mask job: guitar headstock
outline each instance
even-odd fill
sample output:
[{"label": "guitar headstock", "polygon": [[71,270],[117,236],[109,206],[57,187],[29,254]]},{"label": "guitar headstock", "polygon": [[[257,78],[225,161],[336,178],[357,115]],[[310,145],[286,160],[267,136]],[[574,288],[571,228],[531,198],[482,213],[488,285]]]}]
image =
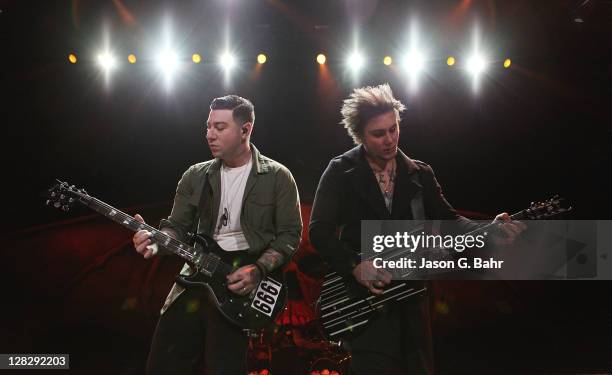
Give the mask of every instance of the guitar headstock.
[{"label": "guitar headstock", "polygon": [[568,212],[572,210],[571,206],[567,207],[563,207],[562,204],[565,199],[556,195],[551,198],[545,201],[537,202],[532,202],[529,208],[523,211],[523,213],[527,219],[533,219],[531,220],[542,219],[547,219],[554,216]]},{"label": "guitar headstock", "polygon": [[70,185],[66,182],[56,180],[56,183],[52,187],[48,189],[46,199],[46,205],[55,207],[64,211],[68,211],[74,204],[77,200],[90,198],[85,189],[77,189],[74,185]]}]

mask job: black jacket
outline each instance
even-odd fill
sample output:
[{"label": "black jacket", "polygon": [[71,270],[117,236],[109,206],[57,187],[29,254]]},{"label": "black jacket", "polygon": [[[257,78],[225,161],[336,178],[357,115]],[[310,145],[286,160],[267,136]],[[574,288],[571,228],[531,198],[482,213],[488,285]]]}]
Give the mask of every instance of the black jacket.
[{"label": "black jacket", "polygon": [[[468,219],[460,216],[446,200],[430,166],[422,162],[408,158],[402,151],[398,149],[397,160],[396,179],[391,214],[387,209],[375,176],[365,157],[365,149],[360,145],[331,160],[319,182],[312,210],[309,231],[310,239],[313,245],[327,263],[337,272],[348,275],[360,261],[359,257],[361,220],[403,220],[420,219],[453,220],[458,231],[469,231],[476,225]],[[423,217],[413,218],[413,198],[422,196]]]}]

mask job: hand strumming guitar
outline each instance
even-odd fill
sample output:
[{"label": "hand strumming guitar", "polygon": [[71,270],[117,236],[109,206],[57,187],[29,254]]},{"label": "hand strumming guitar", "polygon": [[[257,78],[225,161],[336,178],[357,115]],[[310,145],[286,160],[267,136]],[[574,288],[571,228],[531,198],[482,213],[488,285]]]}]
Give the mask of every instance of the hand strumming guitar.
[{"label": "hand strumming guitar", "polygon": [[367,288],[374,294],[382,294],[384,287],[391,282],[392,276],[389,272],[383,269],[374,267],[373,262],[371,261],[362,261],[353,269],[352,274],[359,283]]}]

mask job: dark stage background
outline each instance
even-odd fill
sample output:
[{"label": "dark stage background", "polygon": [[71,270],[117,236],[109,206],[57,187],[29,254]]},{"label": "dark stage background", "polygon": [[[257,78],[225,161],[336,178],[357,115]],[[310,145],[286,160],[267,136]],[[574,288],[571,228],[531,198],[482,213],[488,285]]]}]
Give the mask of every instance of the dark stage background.
[{"label": "dark stage background", "polygon": [[[320,176],[330,158],[350,148],[352,143],[339,123],[341,102],[355,86],[388,82],[408,108],[402,117],[401,148],[411,157],[431,163],[450,203],[465,212],[491,216],[502,211],[514,212],[558,192],[573,205],[572,219],[610,219],[610,126],[612,118],[612,1],[307,1],[0,1],[2,56],[3,191],[4,203],[2,266],[4,297],[0,353],[70,353],[74,372],[141,374],[158,310],[180,264],[171,258],[145,263],[131,248],[130,233],[80,208],[68,214],[45,207],[41,195],[58,177],[86,189],[89,193],[130,213],[141,212],[153,225],[168,212],[178,179],[189,165],[210,158],[202,133],[211,99],[232,92],[251,99],[257,108],[253,142],[267,155],[285,164],[296,177],[306,217]],[[436,365],[441,373],[476,372],[612,372],[610,282],[437,282],[434,289]],[[395,55],[405,47],[411,18],[418,20],[422,43],[429,48],[433,60],[416,93],[410,93],[405,78],[381,62],[385,54]],[[321,271],[305,237],[297,262],[290,267],[301,290],[293,299],[295,310],[279,326],[301,326],[313,320],[308,303],[315,299]],[[469,50],[474,23],[479,25],[484,47],[494,62],[475,95],[460,68],[445,66],[446,56]],[[154,68],[151,54],[163,44],[162,25],[170,18],[174,44],[185,61],[170,91]],[[106,86],[93,58],[101,45],[105,26],[121,63]],[[357,80],[347,74],[341,60],[351,47],[355,29],[370,61]],[[231,44],[241,58],[228,83],[213,60],[224,45],[226,23],[230,31]],[[255,68],[255,56],[262,50],[269,56],[267,64]],[[313,62],[320,50],[328,55],[326,69]],[[195,51],[203,55],[203,64],[195,65],[189,59]],[[139,61],[132,66],[126,62],[127,53],[136,53]],[[68,53],[78,54],[78,64],[68,64]],[[505,57],[513,59],[510,69],[500,67]]]}]

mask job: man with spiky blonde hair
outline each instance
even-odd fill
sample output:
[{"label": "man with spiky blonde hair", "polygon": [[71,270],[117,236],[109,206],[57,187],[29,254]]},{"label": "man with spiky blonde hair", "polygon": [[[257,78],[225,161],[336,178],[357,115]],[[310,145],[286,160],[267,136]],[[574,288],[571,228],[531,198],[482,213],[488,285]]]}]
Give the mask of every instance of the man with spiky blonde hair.
[{"label": "man with spiky blonde hair", "polygon": [[399,123],[399,115],[406,107],[398,100],[394,98],[390,87],[387,83],[374,87],[371,86],[355,89],[348,99],[345,100],[341,111],[343,118],[342,123],[356,144],[362,144],[363,129],[369,119],[385,113],[393,111]]},{"label": "man with spiky blonde hair", "polygon": [[[341,111],[343,118],[342,123],[357,146],[330,161],[319,182],[312,210],[309,232],[311,242],[331,268],[348,280],[355,280],[374,294],[382,294],[391,281],[391,274],[382,268],[376,268],[370,260],[362,261],[358,254],[361,247],[361,220],[417,220],[428,219],[451,220],[459,230],[466,231],[474,228],[475,224],[458,214],[446,200],[430,166],[407,156],[398,148],[400,114],[406,107],[395,98],[388,84],[356,88],[344,102]],[[396,302],[370,320],[364,328],[345,343],[352,356],[351,365],[354,374],[432,374],[433,367],[431,334],[426,284],[415,280],[415,290],[423,290],[418,295]],[[520,224],[508,222],[501,227],[511,240],[521,231]],[[509,221],[508,213],[497,215],[496,220]]]}]

